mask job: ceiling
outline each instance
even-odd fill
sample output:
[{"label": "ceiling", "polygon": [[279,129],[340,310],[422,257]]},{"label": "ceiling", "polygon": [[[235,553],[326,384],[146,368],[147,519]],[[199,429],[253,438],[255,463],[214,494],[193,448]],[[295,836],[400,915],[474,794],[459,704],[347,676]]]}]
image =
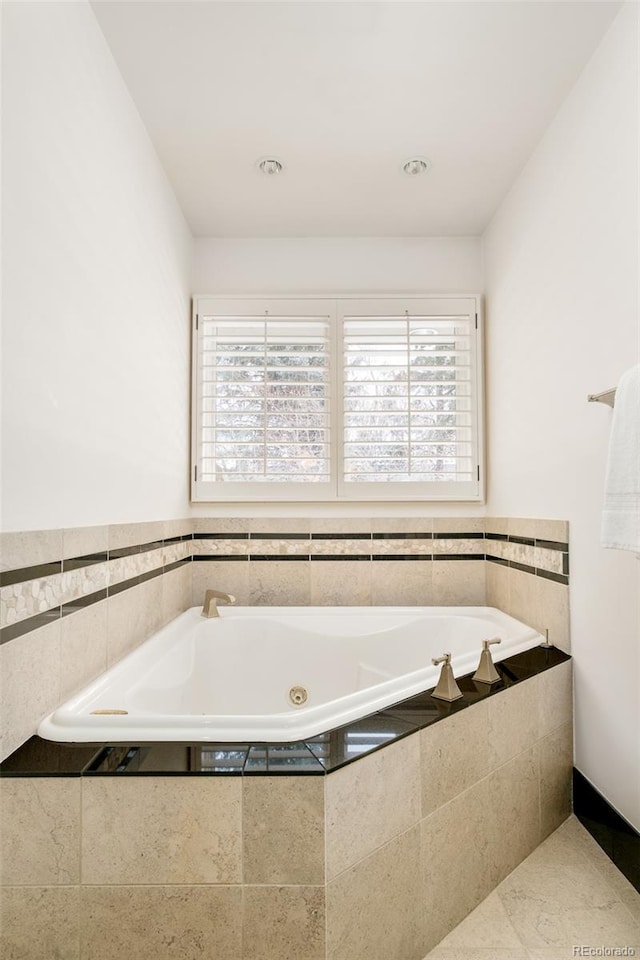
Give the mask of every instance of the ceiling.
[{"label": "ceiling", "polygon": [[[98,0],[92,7],[196,237],[388,236],[475,236],[482,232],[619,9],[617,2],[436,2],[357,2],[320,0],[275,2],[201,0],[176,2]],[[401,172],[402,161],[416,155],[429,157],[433,168],[425,175],[410,178]],[[274,154],[286,165],[282,175],[268,177],[256,170],[257,159]]]}]

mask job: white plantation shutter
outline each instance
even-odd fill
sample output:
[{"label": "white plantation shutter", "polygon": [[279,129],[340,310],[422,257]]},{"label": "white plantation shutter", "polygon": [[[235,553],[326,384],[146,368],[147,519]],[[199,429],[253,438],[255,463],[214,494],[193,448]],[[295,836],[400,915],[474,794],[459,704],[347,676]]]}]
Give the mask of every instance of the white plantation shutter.
[{"label": "white plantation shutter", "polygon": [[294,302],[268,302],[264,304],[231,302],[214,304],[212,313],[201,312],[198,319],[197,480],[201,491],[211,487],[215,497],[247,497],[257,484],[260,497],[271,492],[277,497],[292,496],[272,489],[294,484],[313,487],[316,492],[302,495],[307,499],[321,497],[331,478],[330,442],[331,438],[331,316],[325,303],[313,311],[313,304]]},{"label": "white plantation shutter", "polygon": [[197,323],[194,355],[193,500],[481,499],[481,362],[476,298],[386,298],[369,299],[308,299],[248,300],[201,298],[196,301]]},{"label": "white plantation shutter", "polygon": [[375,497],[382,487],[404,497],[415,495],[406,486],[434,498],[466,498],[477,494],[479,485],[476,309],[474,300],[356,301],[341,304],[343,441],[342,491],[358,489],[358,496]]}]

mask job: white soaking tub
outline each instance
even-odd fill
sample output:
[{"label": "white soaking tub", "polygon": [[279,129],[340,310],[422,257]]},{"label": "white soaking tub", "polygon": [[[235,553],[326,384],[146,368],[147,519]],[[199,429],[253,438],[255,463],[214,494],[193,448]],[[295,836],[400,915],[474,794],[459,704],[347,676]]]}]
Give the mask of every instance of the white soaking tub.
[{"label": "white soaking tub", "polygon": [[[66,742],[138,742],[171,741],[203,742],[292,741],[311,737],[381,709],[435,685],[440,670],[430,660],[450,651],[456,677],[476,670],[483,640],[500,636],[502,643],[491,648],[496,661],[536,646],[543,638],[534,630],[492,607],[219,607],[219,618],[203,619],[200,606],[186,611],[42,721],[38,733],[45,739]],[[302,688],[308,698],[301,706],[291,701],[293,688]]]}]

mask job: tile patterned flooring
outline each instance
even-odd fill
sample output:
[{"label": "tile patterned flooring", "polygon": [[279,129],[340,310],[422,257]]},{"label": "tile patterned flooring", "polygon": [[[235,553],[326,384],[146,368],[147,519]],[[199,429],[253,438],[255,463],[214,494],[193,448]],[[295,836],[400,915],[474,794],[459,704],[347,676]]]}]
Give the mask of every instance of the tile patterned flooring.
[{"label": "tile patterned flooring", "polygon": [[575,817],[571,816],[525,860],[467,917],[436,947],[430,952],[425,960],[568,960],[575,957],[622,956],[640,957],[640,896]]}]

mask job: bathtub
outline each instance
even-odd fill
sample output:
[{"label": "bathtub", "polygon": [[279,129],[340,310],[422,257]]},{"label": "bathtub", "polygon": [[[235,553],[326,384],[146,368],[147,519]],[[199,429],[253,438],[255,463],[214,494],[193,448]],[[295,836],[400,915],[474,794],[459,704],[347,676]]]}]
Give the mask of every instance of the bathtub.
[{"label": "bathtub", "polygon": [[543,638],[534,630],[492,607],[220,607],[220,618],[204,619],[199,606],[189,609],[45,718],[37,731],[42,738],[64,742],[140,742],[173,741],[202,742],[293,741],[311,737],[374,712],[436,685],[439,670],[430,659],[450,651],[456,677],[475,670],[483,640],[500,636],[502,643],[491,648],[496,661],[538,645]]}]

